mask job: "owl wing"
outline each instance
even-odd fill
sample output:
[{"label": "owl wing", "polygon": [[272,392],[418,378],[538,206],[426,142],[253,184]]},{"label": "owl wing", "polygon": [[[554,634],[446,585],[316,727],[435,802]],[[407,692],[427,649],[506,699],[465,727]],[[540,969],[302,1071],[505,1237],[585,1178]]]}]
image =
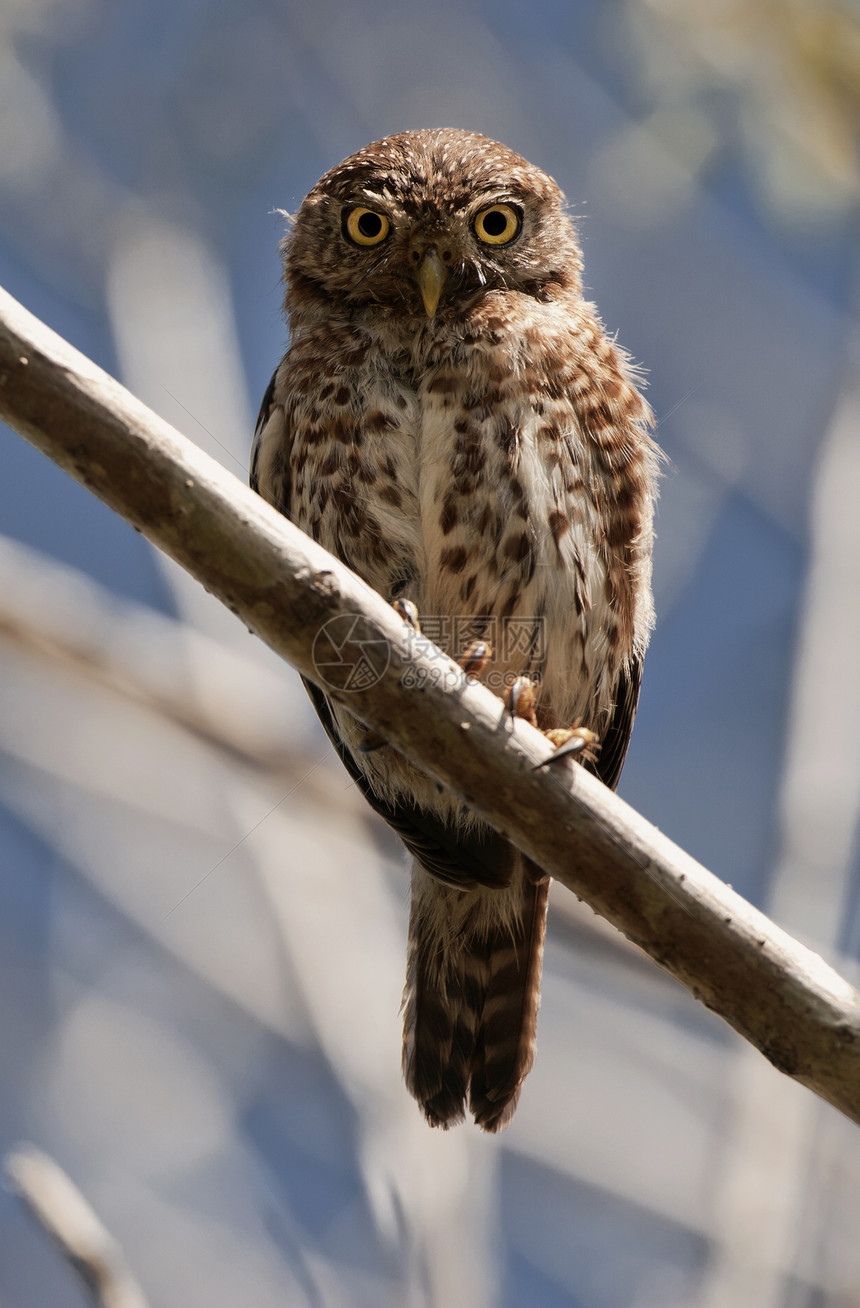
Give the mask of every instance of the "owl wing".
[{"label": "owl wing", "polygon": [[610,789],[616,790],[630,740],[638,703],[641,683],[642,663],[641,655],[634,655],[628,667],[622,669],[616,685],[615,707],[608,729],[603,733],[598,759],[590,768]]},{"label": "owl wing", "polygon": [[375,793],[366,775],[339,734],[329,699],[317,686],[303,678],[304,684],[317,714],[340,759],[369,804],[398,835],[408,850],[426,870],[439,880],[461,889],[477,885],[499,887],[507,884],[511,876],[512,848],[502,836],[488,828],[465,832],[458,828],[455,833],[432,813],[403,798],[393,803]]},{"label": "owl wing", "polygon": [[[329,698],[316,686],[303,677],[303,682],[318,716],[340,759],[369,804],[397,834],[409,851],[425,869],[439,880],[462,889],[472,885],[495,887],[506,885],[510,879],[512,858],[511,847],[505,838],[488,828],[465,832],[459,827],[456,834],[433,814],[406,800],[391,803],[374,792],[368,779],[338,732]],[[617,787],[632,732],[641,684],[641,658],[636,656],[619,676],[613,717],[603,738],[599,756],[591,770],[612,790]]]},{"label": "owl wing", "polygon": [[291,439],[283,403],[276,398],[276,392],[280,370],[275,370],[264,396],[255,427],[250,456],[249,481],[250,487],[286,516],[289,516],[290,490],[290,449]]}]

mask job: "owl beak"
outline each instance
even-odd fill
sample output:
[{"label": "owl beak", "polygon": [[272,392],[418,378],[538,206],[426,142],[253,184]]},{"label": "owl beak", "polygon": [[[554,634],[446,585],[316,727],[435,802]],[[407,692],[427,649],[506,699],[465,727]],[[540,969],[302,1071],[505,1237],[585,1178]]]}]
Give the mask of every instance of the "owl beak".
[{"label": "owl beak", "polygon": [[426,253],[415,275],[425,309],[428,317],[432,318],[435,314],[443,287],[447,277],[447,271],[435,248],[431,247]]}]

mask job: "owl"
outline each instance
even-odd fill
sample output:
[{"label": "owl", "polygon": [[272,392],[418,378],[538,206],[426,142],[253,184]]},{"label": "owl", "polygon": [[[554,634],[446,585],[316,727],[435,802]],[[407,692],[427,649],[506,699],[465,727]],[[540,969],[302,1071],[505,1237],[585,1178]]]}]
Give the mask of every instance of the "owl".
[{"label": "owl", "polygon": [[[649,410],[638,392],[635,372],[582,294],[580,246],[556,182],[511,150],[480,135],[448,129],[398,133],[368,146],[326,173],[303,202],[283,246],[290,345],[265,395],[252,450],[251,484],[264,498],[361,576],[422,632],[559,744],[574,735],[574,748],[595,742],[578,760],[614,789],[627,748],[638,700],[642,660],[652,624],[650,580],[656,457]],[[306,683],[313,703],[341,759],[368,800],[403,840],[412,862],[403,1059],[404,1079],[430,1124],[446,1128],[470,1114],[488,1132],[508,1124],[534,1056],[549,881],[538,867],[388,744],[374,737],[321,687]]]}]

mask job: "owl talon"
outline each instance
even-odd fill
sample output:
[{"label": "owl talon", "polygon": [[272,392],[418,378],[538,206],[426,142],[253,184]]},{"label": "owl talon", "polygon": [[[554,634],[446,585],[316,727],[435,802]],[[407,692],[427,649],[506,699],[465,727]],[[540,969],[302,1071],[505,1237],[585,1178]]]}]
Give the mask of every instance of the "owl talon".
[{"label": "owl talon", "polygon": [[596,733],[587,728],[580,726],[572,728],[556,728],[548,730],[543,733],[556,750],[549,756],[533,766],[533,770],[544,768],[564,759],[575,758],[581,762],[594,762],[599,748],[599,740]]},{"label": "owl talon", "polygon": [[521,718],[529,722],[532,726],[537,727],[536,710],[538,691],[534,682],[528,676],[519,676],[510,686],[505,699],[506,708],[511,717]]},{"label": "owl talon", "polygon": [[416,635],[422,635],[421,631],[417,607],[411,600],[399,598],[392,602],[391,606],[398,615],[412,630]]},{"label": "owl talon", "polygon": [[458,660],[459,665],[466,675],[472,677],[479,676],[492,656],[492,648],[487,642],[480,640],[474,640],[469,643],[462,655]]}]

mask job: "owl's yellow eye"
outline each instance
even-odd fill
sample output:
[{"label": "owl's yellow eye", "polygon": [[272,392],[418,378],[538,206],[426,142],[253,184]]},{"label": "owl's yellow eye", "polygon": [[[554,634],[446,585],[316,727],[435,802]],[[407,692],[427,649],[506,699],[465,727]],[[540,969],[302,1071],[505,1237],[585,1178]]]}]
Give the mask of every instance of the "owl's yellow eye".
[{"label": "owl's yellow eye", "polygon": [[493,245],[505,245],[513,241],[520,231],[522,223],[521,211],[509,204],[494,204],[479,212],[474,221],[474,232],[482,243]]},{"label": "owl's yellow eye", "polygon": [[362,247],[371,247],[380,244],[388,235],[390,228],[389,219],[384,215],[360,205],[345,211],[343,224],[344,233],[352,243]]}]

